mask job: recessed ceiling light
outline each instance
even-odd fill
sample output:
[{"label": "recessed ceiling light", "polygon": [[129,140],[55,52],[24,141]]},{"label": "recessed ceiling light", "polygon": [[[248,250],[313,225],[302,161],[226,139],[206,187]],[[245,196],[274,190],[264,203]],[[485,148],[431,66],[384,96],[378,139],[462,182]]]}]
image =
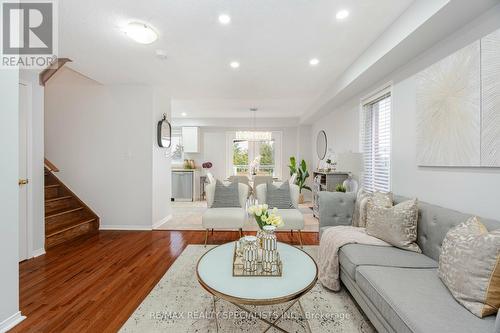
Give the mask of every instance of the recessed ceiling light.
[{"label": "recessed ceiling light", "polygon": [[319,59],[315,58],[311,58],[313,59],[310,59],[309,63],[311,66],[315,66],[319,64]]},{"label": "recessed ceiling light", "polygon": [[186,118],[187,114],[186,112],[182,112],[181,114],[184,118],[185,116]]},{"label": "recessed ceiling light", "polygon": [[234,69],[236,69],[240,67],[240,63],[236,61],[232,61],[230,64],[230,67]]},{"label": "recessed ceiling light", "polygon": [[349,15],[349,11],[344,9],[339,11],[338,11],[336,15],[336,17],[338,20],[342,20],[347,18]]},{"label": "recessed ceiling light", "polygon": [[126,25],[124,29],[127,36],[138,43],[144,44],[148,44],[152,43],[157,40],[158,34],[149,26],[143,23],[136,22],[132,22]]},{"label": "recessed ceiling light", "polygon": [[231,17],[229,15],[225,14],[220,14],[222,15],[219,15],[218,19],[221,24],[226,25],[230,23],[231,21]]}]

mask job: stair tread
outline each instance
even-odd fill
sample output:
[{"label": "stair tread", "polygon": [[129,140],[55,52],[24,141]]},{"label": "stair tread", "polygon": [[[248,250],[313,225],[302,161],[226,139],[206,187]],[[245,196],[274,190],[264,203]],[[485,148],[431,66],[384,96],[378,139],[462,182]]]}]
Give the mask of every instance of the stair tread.
[{"label": "stair tread", "polygon": [[97,219],[94,217],[91,218],[88,218],[78,223],[61,229],[46,235],[46,237],[50,237],[64,232],[80,226],[94,221]]},{"label": "stair tread", "polygon": [[50,248],[57,245],[71,240],[77,237],[92,233],[99,229],[99,217],[68,188],[51,172],[45,169],[45,182],[44,186],[45,196],[45,240],[46,248]]},{"label": "stair tread", "polygon": [[58,216],[81,210],[85,209],[83,208],[85,207],[76,207],[74,208],[64,208],[56,210],[45,216],[45,218],[49,218]]},{"label": "stair tread", "polygon": [[48,199],[45,200],[46,204],[48,202],[52,202],[62,200],[69,199],[73,197],[71,196],[62,196],[60,197],[59,197]]}]

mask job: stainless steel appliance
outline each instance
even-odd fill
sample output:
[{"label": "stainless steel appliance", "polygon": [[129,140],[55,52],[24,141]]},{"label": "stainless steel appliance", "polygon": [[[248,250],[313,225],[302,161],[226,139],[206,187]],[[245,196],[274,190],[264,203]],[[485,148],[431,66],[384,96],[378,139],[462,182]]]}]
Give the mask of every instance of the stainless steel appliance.
[{"label": "stainless steel appliance", "polygon": [[193,194],[194,182],[193,177],[194,179],[194,173],[189,171],[172,171],[172,198],[176,201],[193,201],[194,196]]}]

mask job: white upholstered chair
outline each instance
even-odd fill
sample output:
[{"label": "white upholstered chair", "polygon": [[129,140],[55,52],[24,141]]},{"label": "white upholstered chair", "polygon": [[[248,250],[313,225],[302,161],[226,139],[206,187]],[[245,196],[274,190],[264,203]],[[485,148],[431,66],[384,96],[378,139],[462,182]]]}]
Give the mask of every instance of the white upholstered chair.
[{"label": "white upholstered chair", "polygon": [[[294,184],[290,184],[290,189],[291,201],[294,207],[290,209],[278,209],[278,214],[283,218],[284,224],[279,230],[289,230],[293,233],[294,230],[298,231],[299,235],[299,239],[301,247],[303,246],[302,239],[301,230],[303,230],[305,225],[304,220],[304,216],[299,210],[299,203],[298,205],[300,191],[298,186]],[[261,184],[256,187],[256,194],[259,204],[267,203],[266,199],[267,191],[267,184]],[[282,183],[274,183],[275,186],[280,186]],[[269,207],[270,210],[274,207]]]},{"label": "white upholstered chair", "polygon": [[246,204],[249,191],[249,186],[241,183],[238,184],[239,199],[240,207],[231,207],[211,208],[214,201],[216,183],[210,183],[206,187],[207,204],[208,208],[202,216],[202,226],[206,229],[205,240],[205,247],[207,243],[209,230],[215,231],[213,229],[224,230],[238,230],[241,238],[242,235],[242,230],[244,223],[247,219]]}]

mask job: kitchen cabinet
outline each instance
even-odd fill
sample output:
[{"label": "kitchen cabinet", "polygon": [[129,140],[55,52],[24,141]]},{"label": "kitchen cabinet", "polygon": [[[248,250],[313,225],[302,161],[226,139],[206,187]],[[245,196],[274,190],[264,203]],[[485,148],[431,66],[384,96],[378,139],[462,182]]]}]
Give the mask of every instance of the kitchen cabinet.
[{"label": "kitchen cabinet", "polygon": [[199,127],[182,127],[182,141],[183,145],[184,153],[199,153],[200,151],[199,137],[200,135]]}]

